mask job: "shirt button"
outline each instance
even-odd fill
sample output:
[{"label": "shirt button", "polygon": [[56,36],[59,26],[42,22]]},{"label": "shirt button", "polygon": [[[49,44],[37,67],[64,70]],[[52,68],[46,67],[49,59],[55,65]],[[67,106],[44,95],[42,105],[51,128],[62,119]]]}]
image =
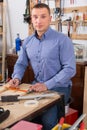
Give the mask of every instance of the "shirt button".
[{"label": "shirt button", "polygon": [[35,57],[38,59],[38,56]]}]

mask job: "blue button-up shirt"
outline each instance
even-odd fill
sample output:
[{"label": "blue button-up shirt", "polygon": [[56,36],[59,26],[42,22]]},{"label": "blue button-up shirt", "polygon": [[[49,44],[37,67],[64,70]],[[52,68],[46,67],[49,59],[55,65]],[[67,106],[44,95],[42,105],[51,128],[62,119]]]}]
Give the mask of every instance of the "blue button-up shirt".
[{"label": "blue button-up shirt", "polygon": [[24,72],[26,68],[29,64],[30,63],[33,69],[35,77],[35,81],[43,83],[47,86],[48,89],[50,89],[56,86],[62,87],[66,87],[72,84],[70,79],[75,75],[76,69],[76,65],[74,51],[73,45],[71,39],[70,39],[66,36],[65,35],[54,30],[50,28],[44,33],[44,34],[41,39],[38,39],[36,35],[36,33],[31,36],[30,36],[25,39],[23,44],[22,47],[20,55],[14,67],[14,71],[12,75],[13,78],[18,78],[21,80],[23,76]]}]

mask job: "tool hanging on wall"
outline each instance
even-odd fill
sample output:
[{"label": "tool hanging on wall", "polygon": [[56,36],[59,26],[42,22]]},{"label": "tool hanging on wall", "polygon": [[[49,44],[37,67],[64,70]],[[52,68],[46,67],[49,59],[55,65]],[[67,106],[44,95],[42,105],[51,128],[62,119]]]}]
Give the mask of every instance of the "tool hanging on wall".
[{"label": "tool hanging on wall", "polygon": [[25,14],[23,14],[24,18],[24,22],[31,24],[31,20],[30,11],[30,1],[28,0],[26,0],[26,5]]},{"label": "tool hanging on wall", "polygon": [[64,12],[63,11],[63,4],[64,6],[63,2],[65,2],[60,0],[60,16],[58,26],[58,31],[62,32],[62,21],[61,16],[62,16]]},{"label": "tool hanging on wall", "polygon": [[70,27],[71,21],[71,17],[69,17],[69,19],[64,20],[68,23],[67,24],[68,36],[69,38],[70,36]]},{"label": "tool hanging on wall", "polygon": [[73,31],[75,34],[78,27],[77,19],[78,20],[79,20],[78,11],[79,10],[74,10],[72,11],[73,15]]},{"label": "tool hanging on wall", "polygon": [[57,19],[60,17],[60,11],[61,11],[59,7],[55,7],[57,8],[54,8],[54,12],[53,15],[54,13],[54,18]]},{"label": "tool hanging on wall", "polygon": [[41,3],[41,0],[38,0],[38,3]]},{"label": "tool hanging on wall", "polygon": [[60,4],[61,12],[61,16],[65,15],[64,14],[64,8],[65,0],[60,0]]},{"label": "tool hanging on wall", "polygon": [[74,0],[70,0],[70,4],[74,4]]},{"label": "tool hanging on wall", "polygon": [[49,0],[47,0],[47,3],[49,7]]}]

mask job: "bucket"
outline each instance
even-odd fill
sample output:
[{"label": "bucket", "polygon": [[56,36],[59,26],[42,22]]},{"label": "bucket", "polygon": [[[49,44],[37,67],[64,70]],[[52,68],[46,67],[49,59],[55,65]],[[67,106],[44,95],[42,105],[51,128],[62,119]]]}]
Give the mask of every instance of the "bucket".
[{"label": "bucket", "polygon": [[[71,125],[64,123],[62,127],[62,130],[69,128]],[[53,130],[58,130],[58,124],[53,128],[51,129]],[[87,129],[83,129],[86,130],[87,130]]]},{"label": "bucket", "polygon": [[[65,123],[64,123],[62,127],[63,130],[70,127],[70,125]],[[57,125],[53,128],[51,129],[53,130],[58,130],[58,125]]]}]

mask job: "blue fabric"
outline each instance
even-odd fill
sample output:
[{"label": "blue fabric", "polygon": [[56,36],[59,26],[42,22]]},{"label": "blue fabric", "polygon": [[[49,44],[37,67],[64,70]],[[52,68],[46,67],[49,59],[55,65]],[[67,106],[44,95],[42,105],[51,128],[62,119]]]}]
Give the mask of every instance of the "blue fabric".
[{"label": "blue fabric", "polygon": [[[42,123],[44,128],[43,130],[50,130],[58,123],[58,119],[60,111],[61,111],[60,106],[59,107],[56,105],[54,105],[54,106],[50,108],[50,109],[45,112],[44,113],[41,118],[42,119]],[[59,87],[52,90],[54,90],[63,94],[64,94],[65,100],[65,105],[67,103],[70,97],[71,91],[71,87],[70,86],[66,88],[65,86],[65,88],[61,87]]]},{"label": "blue fabric", "polygon": [[50,109],[45,112],[44,113],[41,118],[42,123],[43,127],[43,130],[51,130],[58,122],[58,112],[57,105],[54,105],[54,106],[50,108]]},{"label": "blue fabric", "polygon": [[72,42],[68,37],[63,34],[49,28],[42,37],[42,39],[38,39],[35,34],[25,39],[21,50],[20,55],[16,63],[13,75],[11,76],[14,78],[18,78],[21,80],[25,71],[25,70],[29,63],[30,63],[33,69],[35,77],[35,79],[37,82],[41,82],[45,84],[46,85],[48,89],[54,88],[56,86],[61,87],[59,86],[66,87],[72,84],[70,79],[75,75],[76,69],[75,58],[73,46]]},{"label": "blue fabric", "polygon": [[[39,82],[44,83],[47,87],[48,89],[53,90],[60,92],[63,92],[65,95],[65,102],[66,104],[70,96],[70,92],[72,84],[71,79],[75,74],[76,72],[76,65],[74,51],[73,45],[71,39],[66,36],[65,35],[50,28],[44,33],[41,39],[38,39],[36,33],[31,36],[30,36],[25,39],[20,52],[20,55],[14,67],[14,71],[12,75],[12,78],[17,78],[21,80],[24,74],[26,68],[30,63],[34,71],[35,79],[33,83]],[[52,127],[57,123],[58,115],[60,111],[61,110],[57,109],[57,106],[54,106],[51,108],[43,114],[42,118],[41,118],[43,123],[44,129],[45,130],[51,130]]]},{"label": "blue fabric", "polygon": [[[60,111],[62,111],[60,106],[62,105],[55,105],[46,111],[44,111],[43,115],[42,115],[34,120],[34,122],[39,123],[41,123],[43,126],[43,130],[51,130],[58,122],[59,118],[61,115],[60,116]],[[60,87],[56,88],[56,87],[53,89],[51,89],[60,93],[64,94],[65,103],[66,105],[70,97],[71,91],[71,87],[69,86],[67,87],[62,88],[64,87]]]}]

